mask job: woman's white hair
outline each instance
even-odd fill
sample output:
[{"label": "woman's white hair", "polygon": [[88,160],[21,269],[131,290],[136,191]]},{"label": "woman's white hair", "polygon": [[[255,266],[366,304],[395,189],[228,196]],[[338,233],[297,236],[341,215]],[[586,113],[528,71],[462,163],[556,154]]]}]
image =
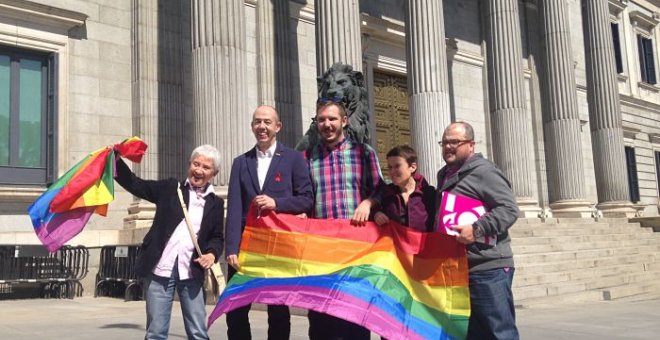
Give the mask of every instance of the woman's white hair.
[{"label": "woman's white hair", "polygon": [[207,158],[213,162],[213,166],[216,172],[218,172],[220,168],[220,154],[218,150],[214,147],[208,144],[207,144],[196,147],[192,152],[189,161],[192,162],[196,158],[200,156]]}]

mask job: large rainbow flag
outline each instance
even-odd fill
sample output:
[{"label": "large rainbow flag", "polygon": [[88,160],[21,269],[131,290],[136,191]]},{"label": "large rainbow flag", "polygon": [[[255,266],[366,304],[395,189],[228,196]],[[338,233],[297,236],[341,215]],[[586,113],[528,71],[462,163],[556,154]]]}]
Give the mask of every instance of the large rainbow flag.
[{"label": "large rainbow flag", "polygon": [[43,244],[50,252],[54,252],[68,241],[81,232],[93,213],[106,216],[108,204],[114,197],[114,177],[115,153],[139,163],[148,146],[139,137],[133,137],[111,147],[106,147],[92,152],[67,172],[54,183],[27,209],[37,236]]},{"label": "large rainbow flag", "polygon": [[240,270],[229,282],[208,320],[209,326],[224,313],[251,303],[282,304],[325,313],[359,324],[388,339],[465,339],[470,311],[466,249],[451,236],[439,233],[423,233],[391,223],[382,227],[370,222],[364,227],[353,227],[348,220],[330,220],[302,219],[291,215],[270,213],[257,217],[252,210],[248,215],[239,253]]}]

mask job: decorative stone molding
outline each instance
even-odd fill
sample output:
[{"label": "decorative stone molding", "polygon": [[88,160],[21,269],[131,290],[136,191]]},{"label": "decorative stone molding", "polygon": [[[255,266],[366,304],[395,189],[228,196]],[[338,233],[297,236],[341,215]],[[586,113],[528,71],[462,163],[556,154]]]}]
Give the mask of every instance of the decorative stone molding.
[{"label": "decorative stone molding", "polygon": [[628,0],[609,0],[608,5],[609,3],[609,10],[611,14],[616,16],[617,17],[624,11],[628,4]]},{"label": "decorative stone molding", "polygon": [[658,86],[644,82],[637,82],[638,86],[643,89],[651,92],[656,93],[660,92],[660,88]]},{"label": "decorative stone molding", "polygon": [[302,22],[309,24],[315,24],[314,6],[312,1],[306,4],[305,1],[291,1],[290,4],[290,12],[293,16],[295,14],[294,18],[295,18]]},{"label": "decorative stone molding", "polygon": [[636,135],[642,131],[640,129],[628,126],[623,126],[623,132],[624,138],[635,139],[636,139]]},{"label": "decorative stone molding", "polygon": [[88,15],[73,11],[62,9],[55,7],[27,1],[15,0],[0,0],[0,16],[21,20],[28,22],[35,22],[44,24],[65,30],[84,25]]},{"label": "decorative stone molding", "polygon": [[652,34],[652,30],[660,23],[660,19],[656,13],[646,13],[639,10],[635,10],[630,12],[630,17],[632,25],[636,28],[640,30],[646,31],[648,34]]},{"label": "decorative stone molding", "polygon": [[660,151],[660,134],[656,133],[650,133],[648,134],[649,138],[649,142],[654,143],[652,144],[657,144],[659,147],[655,150],[653,151]]},{"label": "decorative stone molding", "polygon": [[551,203],[550,207],[552,210],[553,217],[576,218],[592,218],[592,215],[595,208],[594,208],[593,204],[587,201],[579,200],[565,200]]},{"label": "decorative stone molding", "polygon": [[388,20],[384,18],[378,18],[362,12],[360,16],[361,24],[361,31],[363,35],[368,35],[370,39],[374,39],[398,45],[405,45],[405,24],[401,22],[393,20]]},{"label": "decorative stone molding", "polygon": [[46,190],[42,188],[18,187],[0,187],[0,203],[6,203],[10,202],[15,203],[28,203],[32,202],[42,194]]}]

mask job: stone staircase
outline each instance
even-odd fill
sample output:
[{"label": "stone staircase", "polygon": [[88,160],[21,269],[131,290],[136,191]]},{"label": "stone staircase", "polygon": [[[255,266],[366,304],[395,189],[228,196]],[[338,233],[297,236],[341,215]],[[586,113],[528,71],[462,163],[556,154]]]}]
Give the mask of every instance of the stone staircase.
[{"label": "stone staircase", "polygon": [[642,228],[639,223],[629,223],[627,219],[601,219],[597,221],[580,219],[560,218],[541,222],[537,219],[521,219],[510,230],[516,268],[513,285],[516,305],[523,306],[631,298],[660,297],[660,232],[654,232],[652,228]]}]

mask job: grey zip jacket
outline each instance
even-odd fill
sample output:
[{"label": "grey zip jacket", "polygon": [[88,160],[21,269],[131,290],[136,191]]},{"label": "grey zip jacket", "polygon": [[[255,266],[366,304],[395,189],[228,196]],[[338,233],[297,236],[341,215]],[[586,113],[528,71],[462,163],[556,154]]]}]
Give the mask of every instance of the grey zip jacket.
[{"label": "grey zip jacket", "polygon": [[[495,246],[490,246],[479,243],[473,243],[466,246],[470,272],[487,270],[514,266],[513,255],[511,247],[511,241],[508,230],[517,220],[519,212],[510,183],[501,171],[490,161],[485,158],[478,152],[465,162],[455,174],[445,180],[446,166],[438,171],[438,195],[445,191],[479,200],[484,203],[487,212],[472,224],[475,231],[480,227],[486,236],[497,235],[497,242]],[[439,225],[437,216],[435,225]],[[440,195],[438,202],[442,201]]]}]

